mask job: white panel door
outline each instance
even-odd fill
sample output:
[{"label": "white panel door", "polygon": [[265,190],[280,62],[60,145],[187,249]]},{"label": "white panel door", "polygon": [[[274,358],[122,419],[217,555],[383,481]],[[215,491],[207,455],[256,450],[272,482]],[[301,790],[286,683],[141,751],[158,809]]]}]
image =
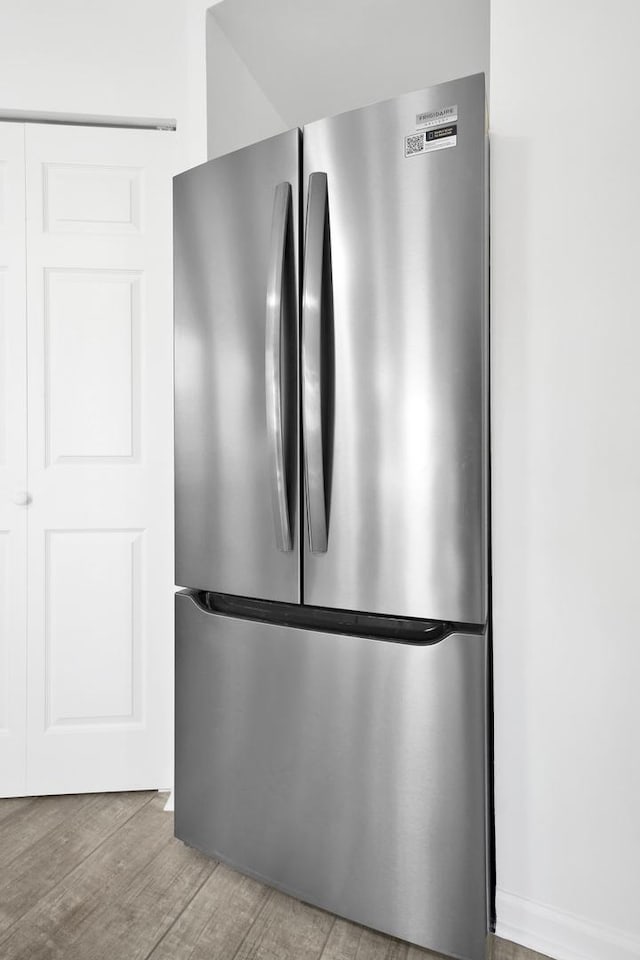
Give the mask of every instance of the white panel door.
[{"label": "white panel door", "polygon": [[27,522],[26,378],[24,137],[24,128],[22,124],[0,123],[0,796],[24,795],[26,788],[25,746],[26,702],[26,527]]},{"label": "white panel door", "polygon": [[29,463],[28,790],[31,794],[134,789],[172,784],[172,615],[173,596],[171,186],[174,144],[171,133],[33,125],[26,128],[27,262],[29,425]]}]

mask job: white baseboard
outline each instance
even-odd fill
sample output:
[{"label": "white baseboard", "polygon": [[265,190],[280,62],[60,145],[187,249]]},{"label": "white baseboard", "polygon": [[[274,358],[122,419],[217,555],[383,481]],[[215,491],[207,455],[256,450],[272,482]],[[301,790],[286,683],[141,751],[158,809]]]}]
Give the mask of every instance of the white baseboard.
[{"label": "white baseboard", "polygon": [[640,960],[640,940],[623,932],[512,894],[498,888],[496,892],[496,935],[549,956],[557,960]]}]

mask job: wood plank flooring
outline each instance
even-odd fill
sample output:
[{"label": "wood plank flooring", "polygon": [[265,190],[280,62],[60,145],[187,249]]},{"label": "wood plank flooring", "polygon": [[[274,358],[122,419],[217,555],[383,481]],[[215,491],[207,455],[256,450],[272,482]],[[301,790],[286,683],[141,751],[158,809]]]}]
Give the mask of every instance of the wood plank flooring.
[{"label": "wood plank flooring", "polygon": [[[5,960],[435,960],[440,956],[342,920],[269,888],[183,845],[173,837],[173,815],[162,810],[166,797],[150,792],[0,800],[0,959]],[[492,960],[546,960],[540,955],[491,937],[487,949]]]}]

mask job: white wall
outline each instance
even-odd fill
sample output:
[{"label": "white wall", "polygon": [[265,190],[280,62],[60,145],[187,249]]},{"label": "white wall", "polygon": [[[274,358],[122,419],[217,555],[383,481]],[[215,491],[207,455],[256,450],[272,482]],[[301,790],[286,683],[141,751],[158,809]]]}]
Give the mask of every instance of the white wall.
[{"label": "white wall", "polygon": [[181,149],[181,168],[206,159],[205,40],[206,9],[214,0],[50,0],[5,0],[0,6],[0,109],[142,117],[176,118],[178,127],[177,136]]},{"label": "white wall", "polygon": [[426,86],[477,72],[489,72],[489,0],[321,0],[268,0],[224,0],[213,7],[210,16],[208,71],[209,156],[214,156],[297,125]]},{"label": "white wall", "polygon": [[638,53],[640,6],[636,0],[492,0],[491,69],[494,605],[496,723],[497,933],[556,957],[619,960],[640,957],[640,214],[640,85]]},{"label": "white wall", "polygon": [[72,0],[8,0],[2,3],[0,18],[0,108],[141,116],[178,116],[183,88],[181,38],[184,32],[183,4],[173,0]]},{"label": "white wall", "polygon": [[211,12],[207,18],[207,100],[208,122],[208,157],[213,158],[286,130],[288,126],[268,98],[215,19]]}]

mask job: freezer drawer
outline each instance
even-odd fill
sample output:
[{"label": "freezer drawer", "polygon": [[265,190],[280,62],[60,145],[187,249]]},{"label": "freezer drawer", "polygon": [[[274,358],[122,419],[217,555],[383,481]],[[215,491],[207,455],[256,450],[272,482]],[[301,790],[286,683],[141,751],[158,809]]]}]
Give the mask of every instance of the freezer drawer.
[{"label": "freezer drawer", "polygon": [[365,925],[454,956],[476,960],[483,958],[486,927],[486,719],[486,636],[453,634],[432,645],[414,645],[282,626],[209,613],[187,592],[176,595],[176,835],[187,843],[297,897]]}]

